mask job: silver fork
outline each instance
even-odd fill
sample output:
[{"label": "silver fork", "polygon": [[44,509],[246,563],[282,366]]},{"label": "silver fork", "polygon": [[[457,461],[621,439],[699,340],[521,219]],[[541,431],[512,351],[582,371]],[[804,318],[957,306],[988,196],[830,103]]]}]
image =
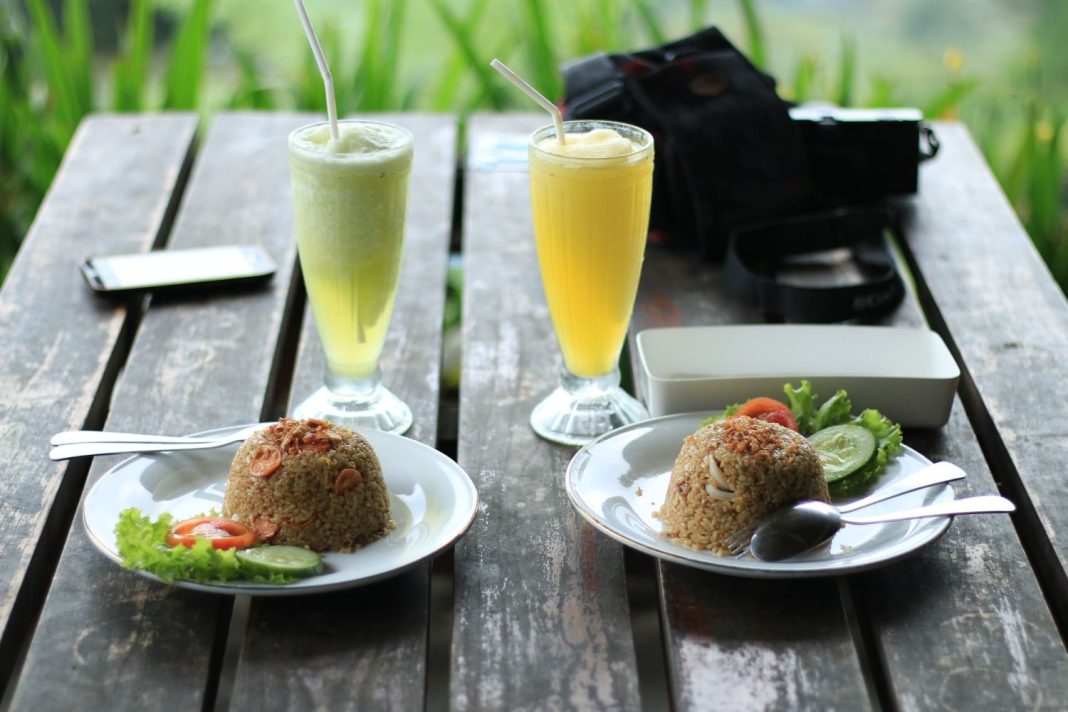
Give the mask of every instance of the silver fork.
[{"label": "silver fork", "polygon": [[188,450],[210,449],[245,440],[261,426],[256,424],[227,435],[215,437],[185,437],[165,436],[99,431],[66,431],[55,435],[51,440],[52,448],[48,456],[53,460],[62,460],[85,456],[110,454],[141,453]]},{"label": "silver fork", "polygon": [[[948,462],[938,462],[923,468],[857,501],[836,507],[840,513],[848,513],[915,490],[960,479],[967,475],[962,469]],[[744,558],[749,552],[749,547],[753,534],[764,519],[759,519],[733,532],[724,543],[734,558]]]}]

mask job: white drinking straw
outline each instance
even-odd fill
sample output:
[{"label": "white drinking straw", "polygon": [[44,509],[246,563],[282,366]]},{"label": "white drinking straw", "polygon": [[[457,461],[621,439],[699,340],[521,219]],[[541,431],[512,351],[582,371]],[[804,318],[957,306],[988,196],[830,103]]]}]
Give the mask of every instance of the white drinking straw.
[{"label": "white drinking straw", "polygon": [[306,34],[310,44],[325,86],[328,116],[332,140],[338,141],[339,137],[336,103],[332,75],[324,54],[302,0],[293,0],[299,14]]},{"label": "white drinking straw", "polygon": [[489,64],[551,114],[555,127],[558,141],[562,144],[566,143],[562,116],[558,107],[510,69],[498,59],[494,58]]}]

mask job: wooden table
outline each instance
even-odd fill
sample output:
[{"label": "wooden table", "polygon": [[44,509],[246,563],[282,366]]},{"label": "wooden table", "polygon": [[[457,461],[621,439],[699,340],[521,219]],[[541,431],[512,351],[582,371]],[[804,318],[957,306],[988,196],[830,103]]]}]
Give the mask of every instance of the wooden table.
[{"label": "wooden table", "polygon": [[[117,567],[94,549],[81,526],[79,504],[85,492],[119,457],[53,463],[46,458],[51,433],[81,427],[176,434],[278,417],[319,383],[321,356],[296,268],[284,137],[308,115],[237,113],[219,115],[200,135],[194,115],[94,116],[85,121],[0,293],[0,439],[10,450],[0,481],[0,666],[5,709],[659,709],[1064,709],[1068,694],[1066,541],[1068,534],[1068,308],[963,127],[941,125],[942,153],[921,171],[921,194],[902,203],[905,260],[915,282],[909,297],[888,323],[936,328],[961,364],[963,377],[950,422],[941,430],[906,432],[906,441],[933,460],[951,459],[969,472],[962,494],[1002,492],[1019,504],[1017,515],[960,518],[942,540],[891,566],[848,576],[797,581],[734,578],[661,562],[624,548],[584,523],[565,497],[562,475],[575,450],[538,440],[526,423],[532,407],[555,382],[559,364],[533,252],[525,167],[498,149],[542,122],[534,115],[478,115],[469,120],[461,149],[455,116],[389,116],[413,130],[417,148],[402,283],[383,362],[387,383],[412,406],[416,422],[408,436],[455,456],[480,489],[480,510],[472,528],[452,551],[388,581],[336,593],[277,599],[217,596],[157,584]],[[268,288],[248,292],[114,302],[92,296],[75,267],[83,255],[258,241],[281,267]],[[632,327],[761,321],[722,294],[720,267],[650,250]],[[439,385],[445,281],[450,244],[463,246],[463,382],[456,405]]]}]

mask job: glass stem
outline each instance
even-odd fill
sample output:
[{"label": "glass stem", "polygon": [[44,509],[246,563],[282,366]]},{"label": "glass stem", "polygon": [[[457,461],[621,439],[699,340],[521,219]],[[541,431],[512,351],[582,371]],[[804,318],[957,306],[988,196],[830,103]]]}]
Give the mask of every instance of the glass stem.
[{"label": "glass stem", "polygon": [[324,383],[331,392],[350,400],[365,400],[371,398],[381,383],[381,370],[377,369],[367,377],[361,377],[342,376],[333,372],[327,365],[324,369]]},{"label": "glass stem", "polygon": [[621,380],[621,374],[618,367],[607,373],[599,376],[589,377],[575,375],[565,367],[561,367],[560,385],[567,393],[578,398],[585,399],[595,398],[600,394],[609,394],[618,388]]}]

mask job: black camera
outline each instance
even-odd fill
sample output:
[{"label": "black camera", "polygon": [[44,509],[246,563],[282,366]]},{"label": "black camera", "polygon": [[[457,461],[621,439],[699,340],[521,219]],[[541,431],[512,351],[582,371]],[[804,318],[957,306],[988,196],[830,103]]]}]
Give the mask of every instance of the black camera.
[{"label": "black camera", "polygon": [[789,115],[797,128],[808,163],[809,173],[816,193],[824,203],[844,205],[877,201],[889,196],[915,194],[918,188],[918,163],[934,156],[938,149],[937,138],[931,129],[923,124],[921,111],[911,108],[883,109],[846,109],[830,106],[806,105],[789,108]]}]

